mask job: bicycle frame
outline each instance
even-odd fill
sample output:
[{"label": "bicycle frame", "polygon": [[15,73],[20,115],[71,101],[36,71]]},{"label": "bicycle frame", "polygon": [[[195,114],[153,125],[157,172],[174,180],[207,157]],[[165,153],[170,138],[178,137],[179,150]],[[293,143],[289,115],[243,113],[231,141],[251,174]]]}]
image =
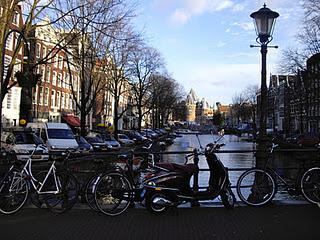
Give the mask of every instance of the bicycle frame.
[{"label": "bicycle frame", "polygon": [[[47,173],[43,182],[38,181],[33,175],[32,172],[32,157],[35,152],[36,148],[35,148],[20,172],[21,176],[24,176],[31,184],[31,185],[35,191],[39,194],[58,194],[61,186],[60,182],[56,175],[56,171],[55,162],[57,161],[53,161]],[[42,191],[43,186],[44,186],[52,172],[54,180],[55,186],[55,190],[49,191]],[[13,170],[13,166],[12,165],[9,171],[9,172]]]}]

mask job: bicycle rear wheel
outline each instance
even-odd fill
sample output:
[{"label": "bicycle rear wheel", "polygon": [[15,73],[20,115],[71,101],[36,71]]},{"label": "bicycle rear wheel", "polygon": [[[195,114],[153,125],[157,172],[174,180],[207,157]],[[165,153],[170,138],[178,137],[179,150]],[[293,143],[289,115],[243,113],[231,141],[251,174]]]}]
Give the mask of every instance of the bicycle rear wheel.
[{"label": "bicycle rear wheel", "polygon": [[[56,175],[58,187],[58,193],[46,194],[45,195],[44,199],[47,206],[51,212],[58,213],[62,213],[72,208],[77,201],[78,200],[79,186],[79,185],[76,179],[72,174],[65,172],[57,172]],[[53,180],[51,178],[49,190],[51,187],[51,190],[55,190],[56,186]]]},{"label": "bicycle rear wheel", "polygon": [[261,206],[271,202],[276,192],[276,185],[275,181],[271,175],[267,172],[261,169],[251,169],[244,172],[239,178],[237,184],[237,192],[240,199],[245,203],[250,206]]},{"label": "bicycle rear wheel", "polygon": [[120,173],[113,172],[115,173],[108,173],[102,176],[98,182],[94,190],[95,201],[96,205],[101,212],[105,214],[110,216],[114,216],[118,215],[122,213],[129,207],[132,196],[132,188],[130,183],[126,176]]},{"label": "bicycle rear wheel", "polygon": [[28,184],[24,177],[18,172],[14,171],[12,171],[5,175],[3,179],[1,179],[0,184],[0,212],[4,214],[12,214],[18,211],[24,205],[26,201],[28,196],[29,190]]},{"label": "bicycle rear wheel", "polygon": [[320,167],[315,167],[317,168],[312,168],[306,171],[302,177],[301,182],[301,190],[304,197],[308,202],[315,204],[319,204],[320,202]]}]

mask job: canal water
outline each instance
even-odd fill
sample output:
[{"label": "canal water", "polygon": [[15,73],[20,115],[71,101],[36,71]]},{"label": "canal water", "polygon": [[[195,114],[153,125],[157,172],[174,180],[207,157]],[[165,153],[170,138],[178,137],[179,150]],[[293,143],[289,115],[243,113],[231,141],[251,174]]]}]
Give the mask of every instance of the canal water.
[{"label": "canal water", "polygon": [[[255,158],[253,152],[246,153],[219,153],[217,154],[220,159],[226,167],[231,168],[245,168],[241,171],[229,171],[229,176],[232,186],[236,186],[237,181],[239,177],[246,168],[250,168],[255,167]],[[209,143],[212,143],[220,137],[217,135],[199,135],[199,142],[196,135],[182,135],[182,137],[176,138],[174,144],[168,147],[166,151],[191,151],[195,148],[200,148],[200,143],[203,148]],[[243,138],[237,136],[231,135],[226,135],[218,142],[226,144],[220,150],[256,150],[256,144],[252,142],[247,141]],[[185,158],[185,154],[167,154],[169,155],[164,155],[162,161],[165,162],[172,162],[180,164],[184,164],[186,160]],[[287,191],[278,191],[274,199],[277,200],[283,200],[287,201],[296,200],[302,200],[302,196],[292,196],[287,193]],[[199,187],[208,187],[209,172],[207,171],[199,171]],[[209,169],[205,159],[205,156],[199,156],[199,169]],[[233,190],[236,196],[236,190],[234,187]]]}]

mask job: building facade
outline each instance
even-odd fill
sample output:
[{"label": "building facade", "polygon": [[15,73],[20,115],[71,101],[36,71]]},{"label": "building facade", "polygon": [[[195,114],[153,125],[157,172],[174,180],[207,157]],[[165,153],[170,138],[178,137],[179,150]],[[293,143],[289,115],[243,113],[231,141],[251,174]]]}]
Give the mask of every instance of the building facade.
[{"label": "building facade", "polygon": [[[19,121],[20,104],[21,96],[21,87],[17,84],[10,88],[4,99],[2,103],[2,125],[6,127],[14,126],[18,125]],[[13,71],[9,82],[9,86],[16,82],[15,75],[16,72],[21,71],[23,62],[23,50],[22,46],[18,52],[16,59],[14,57],[14,53],[18,46],[17,44],[19,36],[17,32],[13,32],[9,34],[5,43],[4,68],[3,73],[3,77],[2,82],[6,78],[8,70],[8,66],[13,63]],[[10,29],[20,30],[23,27],[22,9],[21,5],[18,5],[16,10],[14,13],[12,23],[10,26]],[[6,14],[4,9],[0,6],[0,15]]]}]

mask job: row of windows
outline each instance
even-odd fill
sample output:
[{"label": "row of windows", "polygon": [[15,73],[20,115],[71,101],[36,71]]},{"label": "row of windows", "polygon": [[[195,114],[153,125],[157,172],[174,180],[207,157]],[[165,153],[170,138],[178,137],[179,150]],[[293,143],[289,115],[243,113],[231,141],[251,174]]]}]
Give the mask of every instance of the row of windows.
[{"label": "row of windows", "polygon": [[[68,89],[72,89],[76,92],[78,89],[78,78],[77,76],[73,76],[71,82],[70,81],[70,76],[68,73],[64,72],[63,74],[61,73],[56,74],[58,73],[56,71],[52,71],[52,85]],[[44,67],[46,66],[42,66],[38,68],[38,73],[42,75],[41,80],[43,82],[45,82],[50,83],[51,77],[51,68],[50,66]]]},{"label": "row of windows", "polygon": [[[59,91],[51,90],[50,103],[50,107],[53,108],[60,108],[73,110],[76,106],[72,94],[65,93]],[[38,87],[36,92],[34,95],[33,100],[33,104],[48,106],[49,106],[49,88],[39,87]]]},{"label": "row of windows", "polygon": [[[41,44],[37,43],[36,46],[36,56],[38,59],[41,58],[45,58],[49,60],[49,62],[51,62],[55,68],[61,69],[61,71],[64,67],[68,67],[66,66],[64,66],[64,58],[60,55],[52,52],[51,53],[52,49],[48,48],[45,46],[41,46]],[[54,56],[52,56],[52,54],[57,54]]]}]

